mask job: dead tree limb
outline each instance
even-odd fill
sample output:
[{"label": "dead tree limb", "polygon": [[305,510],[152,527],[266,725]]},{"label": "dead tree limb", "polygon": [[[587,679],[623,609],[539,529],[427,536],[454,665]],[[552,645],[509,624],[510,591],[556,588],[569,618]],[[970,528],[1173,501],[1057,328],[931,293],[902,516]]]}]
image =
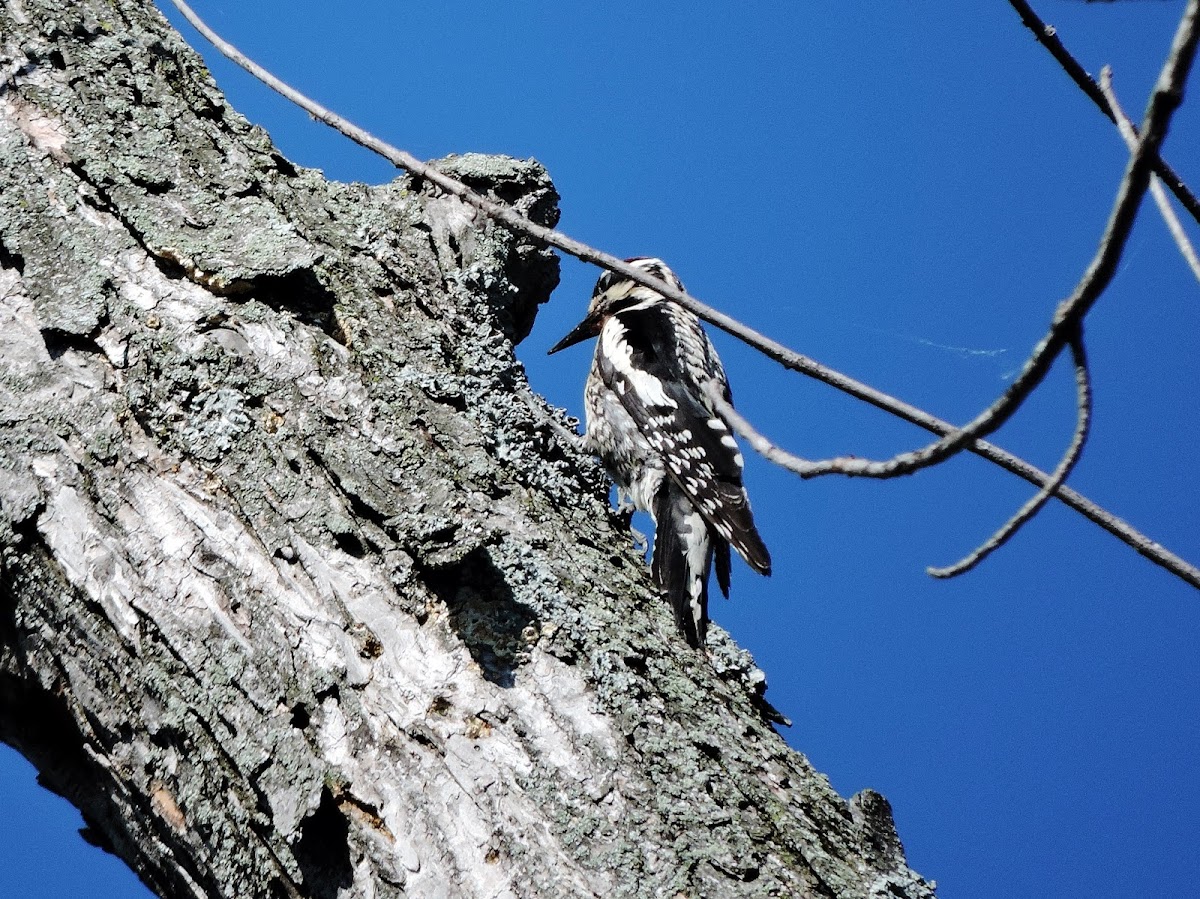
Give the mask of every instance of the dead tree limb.
[{"label": "dead tree limb", "polygon": [[[161,897],[402,897],[756,896],[931,897],[932,889],[906,866],[885,800],[868,792],[847,803],[761,720],[762,674],[718,631],[705,658],[684,646],[608,502],[600,470],[559,434],[565,422],[530,391],[513,351],[557,280],[557,259],[541,244],[484,217],[422,176],[379,187],[334,184],[285,160],[264,134],[231,109],[197,59],[147,0],[20,0],[0,11],[0,345],[0,737],[20,750]],[[538,164],[467,155],[430,168],[487,197],[514,197],[514,213],[551,228],[558,197]]]}]

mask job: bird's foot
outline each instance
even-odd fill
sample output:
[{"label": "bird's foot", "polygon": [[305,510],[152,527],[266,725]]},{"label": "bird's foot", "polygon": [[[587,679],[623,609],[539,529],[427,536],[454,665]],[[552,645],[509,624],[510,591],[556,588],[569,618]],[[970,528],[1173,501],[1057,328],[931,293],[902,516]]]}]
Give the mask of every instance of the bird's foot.
[{"label": "bird's foot", "polygon": [[634,545],[640,555],[645,555],[649,549],[649,542],[647,536],[634,528],[630,527],[630,531],[634,541]]},{"label": "bird's foot", "polygon": [[617,495],[617,505],[614,511],[617,516],[630,531],[634,541],[635,546],[640,554],[644,555],[648,552],[649,544],[647,536],[636,529],[632,527],[632,518],[637,508],[629,496],[618,488]]}]

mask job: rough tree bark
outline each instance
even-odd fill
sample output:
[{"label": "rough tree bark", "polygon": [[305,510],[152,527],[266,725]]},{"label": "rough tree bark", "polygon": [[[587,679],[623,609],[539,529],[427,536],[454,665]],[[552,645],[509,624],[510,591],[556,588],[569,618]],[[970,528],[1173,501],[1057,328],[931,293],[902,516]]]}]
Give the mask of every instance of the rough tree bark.
[{"label": "rough tree bark", "polygon": [[[332,183],[283,159],[264,134],[229,108],[200,63],[147,0],[8,0],[0,9],[4,83],[0,88],[0,736],[33,760],[47,784],[79,805],[93,833],[162,897],[932,896],[932,887],[907,868],[885,799],[868,791],[847,803],[762,721],[761,674],[716,628],[711,662],[678,640],[626,532],[610,513],[601,474],[566,438],[561,415],[531,393],[513,350],[558,279],[556,258],[409,178],[380,187]],[[537,163],[468,155],[442,163],[465,180],[549,223],[557,217],[555,190]]]}]

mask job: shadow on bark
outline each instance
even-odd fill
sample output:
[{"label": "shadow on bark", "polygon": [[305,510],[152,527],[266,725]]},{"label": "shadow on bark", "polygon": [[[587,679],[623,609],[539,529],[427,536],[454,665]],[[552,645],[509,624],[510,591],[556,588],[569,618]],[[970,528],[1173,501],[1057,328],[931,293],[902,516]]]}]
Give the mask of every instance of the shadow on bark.
[{"label": "shadow on bark", "polygon": [[488,681],[505,688],[513,686],[517,669],[528,660],[528,649],[541,629],[535,610],[517,600],[503,573],[492,560],[487,547],[479,547],[469,553],[459,562],[431,573],[429,582],[438,598],[444,602],[448,610],[451,629],[462,641]]},{"label": "shadow on bark", "polygon": [[280,276],[266,276],[256,279],[245,298],[258,300],[276,311],[286,311],[302,322],[315,327],[343,343],[336,329],[334,312],[336,298],[311,269],[299,269]]},{"label": "shadow on bark", "polygon": [[353,886],[353,871],[350,853],[348,821],[327,786],[323,791],[318,809],[301,822],[301,837],[294,849],[294,856],[301,871],[308,896],[312,899],[336,899],[341,889]]}]

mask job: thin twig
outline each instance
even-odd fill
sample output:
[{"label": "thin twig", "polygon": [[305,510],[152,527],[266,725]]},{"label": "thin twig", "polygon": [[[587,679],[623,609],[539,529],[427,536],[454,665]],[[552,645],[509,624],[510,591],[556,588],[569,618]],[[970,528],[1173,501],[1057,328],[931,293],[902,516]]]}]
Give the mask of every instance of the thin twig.
[{"label": "thin twig", "polygon": [[[1010,5],[1018,12],[1024,24],[1059,63],[1071,78],[1111,121],[1117,124],[1118,116],[1097,83],[1065,47],[1058,37],[1054,27],[1046,24],[1025,0],[1009,0]],[[1155,172],[1194,218],[1200,223],[1200,200],[1190,190],[1180,176],[1156,153],[1152,163]]]},{"label": "thin twig", "polygon": [[[995,445],[979,439],[970,447],[971,451],[1040,488],[1040,495],[1055,495],[1067,505],[1136,550],[1139,554],[1176,575],[1193,587],[1200,588],[1200,570],[1149,539],[1125,522],[1061,482],[1065,475],[1055,483],[1055,478]],[[734,431],[754,449],[770,461],[801,476],[812,466],[812,462],[782,449],[758,431],[719,394],[710,389],[709,398],[718,413]],[[954,427],[906,404],[900,404],[909,414],[896,413],[909,422],[935,433],[953,433]],[[1035,507],[1029,510],[1029,516],[1039,510]],[[1016,525],[1024,524],[1025,516]],[[1025,513],[1024,507],[1018,515]]]},{"label": "thin twig", "polygon": [[922,448],[881,461],[843,457],[815,463],[805,477],[836,473],[854,476],[886,478],[907,474],[939,462],[964,449],[972,439],[989,435],[1005,423],[1044,378],[1047,371],[1113,277],[1149,181],[1150,164],[1164,138],[1171,116],[1181,103],[1182,87],[1195,55],[1200,0],[1189,0],[1176,33],[1172,48],[1150,98],[1136,149],[1131,153],[1106,229],[1093,259],[1073,293],[1059,304],[1047,335],[1039,343],[1013,383],[995,402],[960,430]]},{"label": "thin twig", "polygon": [[[1173,238],[1195,277],[1200,281],[1200,261],[1183,227],[1175,213],[1157,175],[1150,180],[1150,191]],[[1101,69],[1100,88],[1116,116],[1116,123],[1119,131],[1131,152],[1136,147],[1137,136],[1132,123],[1121,106],[1112,85],[1112,70],[1108,65]]]},{"label": "thin twig", "polygon": [[1092,412],[1092,393],[1082,333],[1077,333],[1070,341],[1074,364],[1077,390],[1077,422],[1072,441],[1052,475],[1037,494],[1030,499],[999,529],[982,545],[955,564],[945,567],[927,567],[927,574],[937,578],[949,578],[968,572],[1005,543],[1044,506],[1050,497],[1065,481],[1079,460],[1089,432]]},{"label": "thin twig", "polygon": [[[909,422],[933,434],[946,435],[956,431],[954,426],[916,407],[836,371],[761,334],[674,288],[617,259],[534,223],[508,207],[499,206],[451,178],[378,139],[291,88],[250,60],[209,28],[182,0],[171,0],[186,19],[227,58],[319,120],[400,167],[437,184],[470,205],[518,230],[580,259],[618,273],[659,292],[782,365]],[[1200,590],[1200,570],[1081,494],[1064,485],[1055,492],[1063,502],[1134,549],[1139,554]],[[1048,481],[1050,475],[985,440],[977,440],[968,446],[969,450],[1040,488]]]}]

